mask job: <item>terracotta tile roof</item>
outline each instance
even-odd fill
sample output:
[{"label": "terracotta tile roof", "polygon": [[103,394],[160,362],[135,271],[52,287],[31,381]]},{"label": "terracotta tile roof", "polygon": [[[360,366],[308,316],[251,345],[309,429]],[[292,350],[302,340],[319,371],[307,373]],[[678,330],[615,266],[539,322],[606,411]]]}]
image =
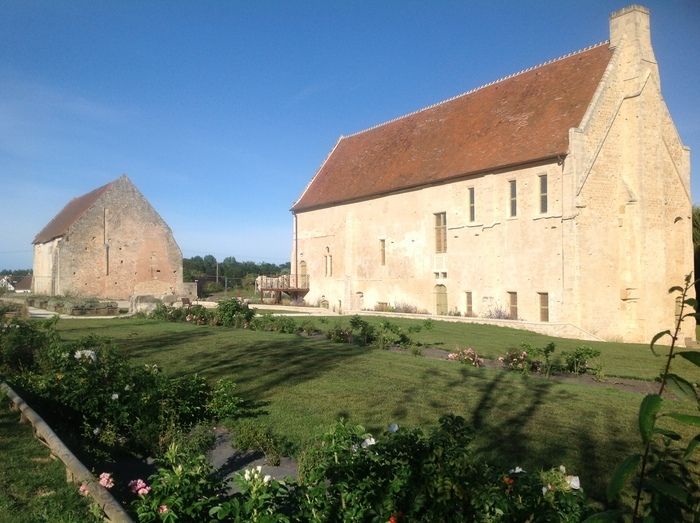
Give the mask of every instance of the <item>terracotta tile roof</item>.
[{"label": "terracotta tile roof", "polygon": [[77,221],[83,213],[89,209],[97,200],[114,182],[113,181],[88,193],[73,199],[37,234],[32,243],[36,244],[48,242],[54,239],[65,235],[71,225]]},{"label": "terracotta tile roof", "polygon": [[28,274],[23,277],[14,287],[15,287],[15,291],[20,291],[31,290],[33,277],[31,274]]},{"label": "terracotta tile roof", "polygon": [[523,164],[567,154],[569,129],[579,125],[612,55],[609,45],[605,42],[585,50],[525,71],[427,108],[347,137],[342,137],[292,209],[296,212],[370,197],[505,167]]}]

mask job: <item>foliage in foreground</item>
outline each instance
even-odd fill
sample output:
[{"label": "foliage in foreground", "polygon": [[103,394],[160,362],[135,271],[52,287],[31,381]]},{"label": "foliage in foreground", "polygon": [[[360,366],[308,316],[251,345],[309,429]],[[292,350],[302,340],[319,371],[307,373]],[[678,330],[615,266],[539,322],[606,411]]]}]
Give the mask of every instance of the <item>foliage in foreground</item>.
[{"label": "foliage in foreground", "polygon": [[532,473],[516,467],[506,473],[497,471],[475,456],[471,446],[472,432],[461,417],[445,416],[431,432],[426,434],[419,429],[400,429],[395,425],[376,440],[361,427],[340,421],[331,427],[303,457],[300,481],[278,481],[262,474],[260,468],[247,470],[234,476],[240,491],[224,499],[221,495],[225,488],[201,456],[187,455],[172,447],[166,455],[164,466],[149,481],[151,490],[135,502],[140,521],[207,521],[206,514],[215,521],[258,522],[397,521],[435,522],[488,521],[552,521],[571,522],[580,521],[587,509],[584,494],[577,476],[567,475],[564,467]]},{"label": "foliage in foreground", "polygon": [[175,378],[168,377],[155,365],[131,366],[123,355],[107,340],[92,335],[71,343],[62,343],[55,330],[55,320],[44,322],[28,322],[15,319],[0,327],[0,374],[42,403],[46,412],[51,414],[53,421],[77,437],[78,431],[84,445],[93,452],[112,454],[119,450],[134,453],[158,454],[164,450],[174,435],[205,420],[234,417],[240,413],[241,402],[235,393],[235,384],[229,380],[220,380],[213,388],[198,374]]},{"label": "foliage in foreground", "polygon": [[[588,521],[617,521],[624,515],[631,517],[632,521],[698,521],[700,517],[700,478],[697,473],[698,462],[693,460],[695,452],[700,443],[700,432],[686,442],[678,433],[663,427],[658,423],[668,418],[691,427],[700,427],[700,415],[666,410],[663,393],[669,388],[676,396],[688,399],[695,404],[696,410],[700,412],[700,400],[693,384],[684,378],[671,372],[671,364],[677,355],[700,367],[700,351],[676,351],[682,322],[689,317],[698,318],[696,299],[688,297],[688,293],[696,285],[688,274],[683,287],[672,287],[668,294],[678,294],[681,306],[673,329],[660,332],[652,340],[650,346],[652,352],[657,341],[666,336],[671,338],[664,367],[659,379],[660,384],[658,393],[645,396],[640,406],[638,420],[643,452],[631,455],[618,465],[607,489],[608,500],[612,503],[618,500],[626,483],[632,478],[635,491],[633,508],[629,511],[624,509],[610,511],[596,515]],[[692,312],[685,312],[686,307],[692,308]]]}]

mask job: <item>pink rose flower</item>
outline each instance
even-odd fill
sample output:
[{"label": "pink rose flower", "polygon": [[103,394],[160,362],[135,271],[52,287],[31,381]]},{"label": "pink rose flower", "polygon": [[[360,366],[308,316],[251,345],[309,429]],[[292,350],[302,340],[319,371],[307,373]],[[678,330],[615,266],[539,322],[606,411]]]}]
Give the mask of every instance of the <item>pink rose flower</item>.
[{"label": "pink rose flower", "polygon": [[99,479],[99,484],[108,489],[112,488],[114,486],[114,482],[112,477],[110,473],[104,472],[100,474]]},{"label": "pink rose flower", "polygon": [[88,496],[89,494],[89,490],[87,484],[84,483],[83,482],[79,488],[79,493],[83,496]]},{"label": "pink rose flower", "polygon": [[140,496],[143,496],[149,493],[151,489],[142,479],[136,479],[138,480],[133,480],[128,483],[128,487],[130,488],[131,492]]},{"label": "pink rose flower", "polygon": [[161,513],[166,513],[170,510],[169,509],[167,505],[160,505],[158,509],[158,512]]}]

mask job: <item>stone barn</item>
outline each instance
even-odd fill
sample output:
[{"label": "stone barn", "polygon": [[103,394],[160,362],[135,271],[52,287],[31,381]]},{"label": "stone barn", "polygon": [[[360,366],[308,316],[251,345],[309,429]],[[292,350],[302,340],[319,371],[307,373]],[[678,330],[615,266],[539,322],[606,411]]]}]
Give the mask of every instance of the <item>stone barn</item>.
[{"label": "stone barn", "polygon": [[[309,275],[307,301],[345,310],[395,308],[474,317],[519,319],[523,327],[564,336],[646,342],[657,332],[672,327],[677,308],[667,291],[693,269],[689,149],[683,144],[662,96],[659,72],[651,41],[649,10],[632,5],[610,15],[610,40],[525,70],[418,111],[340,139],[293,207],[292,273]],[[694,325],[687,319],[684,335],[694,337]]]},{"label": "stone barn", "polygon": [[37,234],[34,240],[33,281],[33,293],[49,295],[70,295],[117,299],[127,299],[134,295],[150,295],[159,296],[182,293],[183,285],[182,255],[169,227],[134,185],[126,175],[72,200]]}]

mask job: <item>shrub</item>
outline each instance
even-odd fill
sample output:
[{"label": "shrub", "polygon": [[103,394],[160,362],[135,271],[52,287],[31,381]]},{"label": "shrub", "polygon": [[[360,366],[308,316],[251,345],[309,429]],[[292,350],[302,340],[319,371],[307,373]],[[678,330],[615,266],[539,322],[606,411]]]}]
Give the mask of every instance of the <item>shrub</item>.
[{"label": "shrub", "polygon": [[600,356],[600,351],[592,348],[588,346],[583,345],[578,347],[571,353],[567,352],[562,353],[565,363],[564,369],[568,372],[578,375],[586,373],[589,369],[588,365],[591,360]]},{"label": "shrub", "polygon": [[58,342],[58,336],[55,330],[56,318],[42,322],[31,322],[15,318],[6,323],[0,323],[0,374],[11,375],[35,369],[37,356],[51,345]]},{"label": "shrub", "polygon": [[179,308],[185,312],[183,312],[185,321],[200,325],[205,325],[214,323],[214,312],[201,305],[192,305],[187,309]]},{"label": "shrub", "polygon": [[338,323],[329,328],[326,334],[328,339],[335,343],[349,343],[351,339],[352,334],[352,330],[350,328],[344,327]]},{"label": "shrub", "polygon": [[227,327],[234,327],[239,328],[248,326],[255,315],[255,311],[249,308],[248,305],[235,298],[219,302],[216,312],[218,323]]},{"label": "shrub", "polygon": [[196,375],[170,379],[153,366],[132,367],[110,342],[95,336],[90,336],[65,345],[53,339],[37,350],[33,369],[13,375],[13,381],[39,398],[58,423],[74,432],[79,429],[89,451],[101,453],[105,450],[122,449],[131,452],[157,453],[168,443],[176,430],[187,430],[208,416],[207,406],[211,396],[211,389],[203,378]]},{"label": "shrub", "polygon": [[309,319],[304,319],[300,324],[297,331],[303,334],[309,336],[322,332],[317,328],[315,323]]},{"label": "shrub", "polygon": [[274,466],[279,465],[281,456],[291,454],[293,451],[291,444],[284,438],[276,434],[270,429],[261,425],[258,420],[241,420],[232,426],[233,432],[233,444],[237,449],[245,451],[253,451],[262,452],[265,456],[267,464]]},{"label": "shrub", "polygon": [[149,478],[146,492],[139,495],[133,504],[140,522],[169,521],[197,522],[209,520],[209,511],[219,503],[219,496],[223,494],[223,485],[215,476],[204,455],[191,456],[181,451],[178,446],[173,444],[168,449],[163,459],[158,461],[160,466],[157,472]]},{"label": "shrub", "polygon": [[365,346],[374,342],[376,338],[375,330],[373,326],[363,319],[358,315],[355,315],[350,318],[350,323],[353,333],[353,340],[357,341],[360,345]]},{"label": "shrub", "polygon": [[528,358],[528,354],[526,351],[510,350],[505,355],[498,358],[498,360],[504,369],[509,370],[514,370],[526,373],[531,370],[531,363]]},{"label": "shrub", "polygon": [[236,395],[236,390],[237,386],[233,380],[229,378],[221,378],[217,383],[212,392],[208,406],[209,413],[215,419],[235,418],[239,416],[243,409],[243,401],[240,397]]},{"label": "shrub", "polygon": [[484,365],[483,359],[479,357],[477,353],[473,348],[469,347],[449,354],[448,357],[449,360],[458,361],[464,364],[471,365],[476,367],[480,367]]},{"label": "shrub", "polygon": [[[528,354],[531,369],[537,372],[543,372],[548,378],[551,374],[551,372],[555,366],[552,356],[556,348],[556,346],[552,341],[543,347],[533,347],[529,344],[525,343],[521,344],[521,348]],[[539,360],[538,358],[544,358],[544,361]]]}]

